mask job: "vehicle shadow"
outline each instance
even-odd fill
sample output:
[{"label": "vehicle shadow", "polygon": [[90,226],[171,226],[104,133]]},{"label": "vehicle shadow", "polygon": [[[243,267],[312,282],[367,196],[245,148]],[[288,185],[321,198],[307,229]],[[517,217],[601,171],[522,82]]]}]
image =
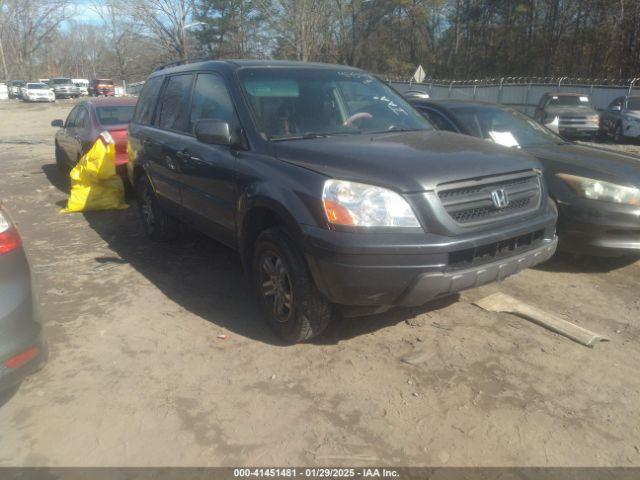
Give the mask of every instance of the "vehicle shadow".
[{"label": "vehicle shadow", "polygon": [[549,272],[578,273],[607,273],[611,271],[626,267],[640,260],[640,257],[636,256],[608,257],[597,257],[581,256],[577,257],[565,252],[557,252],[553,257],[546,262],[538,265],[532,268],[537,270]]},{"label": "vehicle shadow", "polygon": [[20,387],[20,383],[16,385],[12,386],[0,391],[0,408],[6,404],[15,396],[18,391]]},{"label": "vehicle shadow", "polygon": [[433,312],[443,309],[459,301],[461,295],[457,294],[453,294],[427,303],[420,307],[402,308],[395,308],[384,313],[352,318],[344,318],[339,315],[335,315],[324,334],[312,341],[312,343],[322,345],[335,344],[340,341],[371,333],[386,327],[398,324],[414,318],[422,314]]},{"label": "vehicle shadow", "polygon": [[70,190],[70,179],[62,174],[58,169],[56,164],[46,164],[41,167],[43,172],[51,184],[59,190],[64,193],[68,194]]},{"label": "vehicle shadow", "polygon": [[[89,225],[112,250],[113,254],[94,257],[95,262],[103,264],[129,264],[173,301],[188,311],[231,333],[277,346],[286,346],[270,329],[262,317],[251,286],[243,272],[239,256],[236,252],[193,230],[185,227],[177,241],[157,244],[147,238],[139,221],[135,202],[131,198],[129,210],[120,211],[85,212],[84,216]],[[363,335],[388,326],[400,323],[421,313],[436,310],[457,301],[458,296],[452,296],[419,308],[393,310],[382,314],[356,318],[343,318],[339,315],[335,315],[326,332],[313,342],[319,344],[334,344],[341,340]],[[44,165],[42,169],[51,183],[64,193],[70,191],[63,176],[54,165]]]}]

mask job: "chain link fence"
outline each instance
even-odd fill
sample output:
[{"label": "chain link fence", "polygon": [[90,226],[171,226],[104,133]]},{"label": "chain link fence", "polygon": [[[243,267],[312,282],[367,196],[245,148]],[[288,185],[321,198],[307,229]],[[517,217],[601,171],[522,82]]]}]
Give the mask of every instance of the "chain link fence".
[{"label": "chain link fence", "polygon": [[448,98],[463,99],[473,99],[499,103],[511,106],[529,115],[533,114],[543,93],[559,92],[584,94],[589,95],[595,108],[604,109],[617,97],[625,95],[640,94],[640,78],[628,79],[590,79],[559,77],[506,77],[498,79],[470,80],[431,80],[421,83],[393,80],[386,81],[401,93],[411,90],[424,92],[434,99],[444,99]]}]

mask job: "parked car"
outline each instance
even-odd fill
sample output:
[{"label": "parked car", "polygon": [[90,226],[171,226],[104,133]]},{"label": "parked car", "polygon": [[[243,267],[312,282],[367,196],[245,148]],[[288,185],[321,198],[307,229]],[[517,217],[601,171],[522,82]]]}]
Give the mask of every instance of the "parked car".
[{"label": "parked car", "polygon": [[613,100],[606,109],[601,112],[601,119],[600,124],[602,132],[606,135],[610,135],[616,143],[621,143],[628,139],[640,140],[640,96],[620,96]]},{"label": "parked car", "polygon": [[543,94],[534,113],[534,119],[543,124],[547,124],[553,122],[556,117],[558,133],[562,136],[571,137],[582,137],[595,138],[599,131],[599,114],[593,106],[588,95],[584,94],[555,92]]},{"label": "parked car", "polygon": [[89,80],[85,79],[72,79],[73,84],[77,87],[81,96],[88,96],[88,88],[90,83]]},{"label": "parked car", "polygon": [[41,83],[34,83],[28,82],[21,90],[21,98],[25,101],[33,102],[38,101],[55,102],[55,95],[53,91],[47,84]]},{"label": "parked car", "polygon": [[70,78],[52,78],[49,83],[50,87],[53,89],[56,99],[61,98],[77,98],[80,96],[80,92],[78,88],[73,83]]},{"label": "parked car", "polygon": [[141,219],[148,236],[157,241],[174,238],[181,220],[239,251],[244,266],[251,274],[267,323],[287,342],[305,341],[323,331],[335,307],[350,315],[381,312],[393,306],[419,306],[428,301],[504,277],[548,259],[556,250],[556,211],[547,194],[538,162],[527,154],[460,135],[436,131],[400,95],[368,73],[351,67],[292,62],[258,61],[211,61],[158,70],[147,79],[129,129],[129,178],[136,189]]},{"label": "parked car", "polygon": [[27,83],[22,80],[11,80],[8,84],[8,95],[10,99],[16,98],[20,98],[21,94],[21,88]]},{"label": "parked car", "polygon": [[127,150],[127,127],[132,117],[136,102],[136,98],[102,98],[81,101],[71,111],[65,121],[58,119],[51,122],[52,126],[60,128],[55,137],[55,157],[58,168],[63,172],[68,172],[93,145],[101,133],[107,130],[115,142],[116,146],[116,170],[126,178],[126,165],[128,161]]},{"label": "parked car", "polygon": [[91,96],[115,96],[115,90],[114,81],[111,79],[92,79],[88,88],[88,94]]},{"label": "parked car", "polygon": [[640,224],[638,217],[640,202],[640,161],[636,158],[602,149],[589,147],[566,141],[514,109],[496,104],[477,101],[451,100],[430,100],[426,101],[412,101],[413,105],[440,129],[474,136],[493,142],[522,149],[533,155],[542,163],[550,195],[559,207],[558,233],[560,240],[560,249],[575,253],[604,256],[635,255],[640,254]]},{"label": "parked car", "polygon": [[29,264],[23,248],[21,237],[4,207],[0,203],[0,372],[0,391],[2,392],[20,383],[25,376],[37,370],[47,359],[47,349],[43,337],[41,323],[35,306]]},{"label": "parked car", "polygon": [[6,84],[4,83],[0,83],[0,100],[6,100],[9,98],[8,93],[8,88]]}]

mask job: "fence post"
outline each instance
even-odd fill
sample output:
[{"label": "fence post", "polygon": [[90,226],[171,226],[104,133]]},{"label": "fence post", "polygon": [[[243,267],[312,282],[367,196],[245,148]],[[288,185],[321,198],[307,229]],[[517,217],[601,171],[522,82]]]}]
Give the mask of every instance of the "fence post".
[{"label": "fence post", "polygon": [[448,98],[451,98],[452,88],[454,82],[452,81],[451,80],[448,92]]},{"label": "fence post", "polygon": [[628,93],[629,97],[632,93],[632,90],[635,83],[638,79],[639,78],[634,78],[631,82],[629,88]]},{"label": "fence post", "polygon": [[525,95],[524,104],[523,113],[527,114],[529,106],[529,95],[530,91],[531,83],[528,83],[525,91]]},{"label": "fence post", "polygon": [[501,103],[502,97],[502,93],[504,78],[503,76],[500,80],[500,84],[499,87],[496,101],[498,102],[496,103]]}]

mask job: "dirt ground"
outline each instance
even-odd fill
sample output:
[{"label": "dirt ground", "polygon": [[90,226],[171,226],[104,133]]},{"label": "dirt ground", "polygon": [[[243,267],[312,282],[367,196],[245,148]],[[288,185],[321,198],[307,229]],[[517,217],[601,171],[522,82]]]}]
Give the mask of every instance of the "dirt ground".
[{"label": "dirt ground", "polygon": [[[640,465],[640,305],[639,288],[640,262],[558,258],[503,282],[468,291],[445,303],[370,317],[335,321],[323,337],[310,344],[283,347],[264,324],[241,271],[238,257],[229,250],[197,234],[185,234],[176,244],[155,245],[144,238],[134,206],[126,211],[61,215],[68,188],[54,166],[52,118],[65,118],[73,102],[39,105],[0,101],[0,196],[19,225],[40,289],[40,301],[51,351],[48,364],[0,406],[0,466],[79,466],[360,465],[364,464],[478,466]],[[484,312],[470,302],[499,290],[611,338],[589,349],[515,316]],[[420,354],[424,361],[416,366],[402,362],[403,357]]]}]

